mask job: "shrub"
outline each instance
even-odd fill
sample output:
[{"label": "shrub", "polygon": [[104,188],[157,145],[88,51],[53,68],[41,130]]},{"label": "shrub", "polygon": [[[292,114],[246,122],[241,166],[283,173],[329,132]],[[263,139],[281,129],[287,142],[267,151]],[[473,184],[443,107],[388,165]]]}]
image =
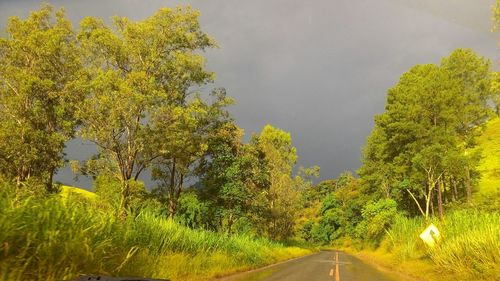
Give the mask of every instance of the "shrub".
[{"label": "shrub", "polygon": [[363,239],[367,239],[377,246],[380,242],[384,235],[386,230],[390,227],[393,221],[397,214],[397,204],[394,200],[390,199],[381,199],[377,201],[369,203],[363,208],[362,213],[363,220],[358,224],[357,229],[357,233],[359,237]]}]

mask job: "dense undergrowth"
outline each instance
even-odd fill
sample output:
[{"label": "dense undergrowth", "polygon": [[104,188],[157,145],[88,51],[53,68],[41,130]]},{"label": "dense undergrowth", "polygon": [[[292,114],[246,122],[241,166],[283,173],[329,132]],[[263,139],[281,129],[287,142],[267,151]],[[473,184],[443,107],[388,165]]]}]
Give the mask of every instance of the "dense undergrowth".
[{"label": "dense undergrowth", "polygon": [[464,210],[451,213],[442,221],[436,220],[432,222],[442,231],[443,238],[435,247],[429,250],[417,237],[426,226],[425,220],[418,218],[398,218],[387,233],[386,240],[383,246],[390,252],[394,253],[397,260],[420,259],[429,259],[437,266],[437,270],[467,276],[476,280],[483,279],[499,280],[500,276],[500,224],[500,212],[490,213],[471,210]]},{"label": "dense undergrowth", "polygon": [[15,195],[8,187],[2,186],[0,201],[0,280],[70,280],[82,274],[101,274],[127,276],[142,276],[180,280],[205,280],[209,278],[263,265],[308,253],[308,250],[295,247],[287,247],[282,244],[248,236],[235,235],[231,236],[207,231],[190,229],[156,215],[152,211],[144,210],[135,215],[130,215],[125,219],[119,219],[91,201],[77,195],[62,197],[56,195],[49,197]]},{"label": "dense undergrowth", "polygon": [[[437,218],[427,222],[422,218],[409,218],[398,215],[382,240],[379,247],[369,247],[359,244],[355,245],[359,254],[360,249],[362,254],[372,256],[376,263],[382,264],[426,280],[453,280],[459,276],[463,280],[500,280],[500,220],[500,213],[480,211],[472,209],[451,211],[442,221]],[[435,248],[428,248],[418,236],[432,222],[441,232],[442,238]]]}]

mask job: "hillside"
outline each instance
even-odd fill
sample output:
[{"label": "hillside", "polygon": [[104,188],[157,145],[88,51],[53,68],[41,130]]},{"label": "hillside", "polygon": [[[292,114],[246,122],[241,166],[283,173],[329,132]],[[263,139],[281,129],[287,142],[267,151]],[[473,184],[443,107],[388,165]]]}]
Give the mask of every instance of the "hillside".
[{"label": "hillside", "polygon": [[487,123],[484,131],[478,139],[478,147],[482,152],[482,158],[480,163],[478,169],[481,174],[481,178],[478,184],[478,191],[475,195],[475,200],[480,202],[498,200],[500,192],[500,118],[495,118]]},{"label": "hillside", "polygon": [[89,199],[97,198],[95,197],[98,196],[94,193],[77,187],[68,186],[66,185],[62,185],[61,188],[60,194],[64,197],[66,197],[70,194],[77,194]]}]

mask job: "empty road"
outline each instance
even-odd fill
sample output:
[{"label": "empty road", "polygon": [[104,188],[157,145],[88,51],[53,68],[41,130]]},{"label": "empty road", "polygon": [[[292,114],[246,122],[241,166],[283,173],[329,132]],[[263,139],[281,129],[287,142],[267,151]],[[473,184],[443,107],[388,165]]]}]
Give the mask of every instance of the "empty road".
[{"label": "empty road", "polygon": [[224,281],[396,281],[405,280],[404,278],[394,275],[382,272],[354,257],[343,252],[331,251],[321,251],[321,252],[308,256],[275,265],[269,267],[224,278],[217,280]]}]

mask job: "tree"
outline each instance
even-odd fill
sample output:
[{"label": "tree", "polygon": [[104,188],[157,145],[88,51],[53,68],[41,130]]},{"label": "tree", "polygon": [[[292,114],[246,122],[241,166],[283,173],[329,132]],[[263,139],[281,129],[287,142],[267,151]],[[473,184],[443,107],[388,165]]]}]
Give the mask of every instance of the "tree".
[{"label": "tree", "polygon": [[[476,155],[468,152],[475,144],[475,137],[491,114],[490,64],[488,60],[478,56],[468,49],[458,49],[443,59],[440,66],[431,64],[414,66],[402,76],[397,85],[389,90],[385,112],[375,118],[375,128],[368,140],[364,153],[363,165],[359,172],[365,185],[371,190],[382,190],[378,197],[394,198],[409,211],[413,209],[407,205],[413,200],[421,213],[426,217],[434,210],[433,205],[435,201],[439,215],[443,217],[443,194],[446,190],[445,185],[457,188],[457,179],[463,182],[470,201],[472,186],[472,177],[476,163]],[[420,205],[425,204],[425,208]]]},{"label": "tree", "polygon": [[216,123],[208,137],[208,147],[207,154],[200,166],[200,170],[203,174],[202,181],[202,197],[209,204],[211,212],[211,220],[215,222],[215,227],[229,233],[233,232],[233,225],[242,219],[246,218],[256,225],[261,214],[258,207],[259,201],[268,186],[268,171],[263,152],[253,141],[245,145],[241,141],[244,132],[229,120],[225,122]]},{"label": "tree", "polygon": [[90,17],[82,20],[78,37],[80,44],[84,50],[85,64],[92,76],[91,93],[79,111],[79,116],[82,121],[82,136],[96,144],[101,152],[112,159],[117,171],[116,176],[122,184],[121,197],[122,210],[128,208],[129,181],[138,177],[157,155],[146,154],[145,150],[152,145],[151,141],[156,139],[148,134],[156,131],[151,126],[152,118],[156,117],[153,113],[168,108],[185,105],[189,90],[192,86],[204,84],[212,80],[213,74],[205,70],[205,61],[199,51],[214,46],[214,42],[201,30],[198,21],[198,13],[189,8],[161,9],[152,16],[141,22],[133,22],[125,18],[116,17],[112,20],[113,28],[106,26],[102,20]]},{"label": "tree", "polygon": [[323,201],[320,209],[319,216],[320,217],[318,223],[312,227],[311,231],[311,235],[314,240],[323,244],[329,244],[333,240],[338,237],[339,233],[338,230],[341,226],[340,220],[342,215],[338,213],[339,208],[337,200],[333,194],[329,194]]},{"label": "tree", "polygon": [[185,183],[191,176],[196,176],[195,166],[206,154],[208,147],[208,137],[213,127],[220,123],[229,122],[229,115],[225,107],[233,102],[227,97],[224,89],[212,91],[212,95],[215,99],[212,104],[207,104],[198,96],[181,106],[175,105],[161,108],[154,113],[152,129],[149,135],[155,141],[145,150],[152,160],[152,173],[153,179],[160,183],[159,189],[165,191],[167,199],[169,216],[175,216],[178,202]]},{"label": "tree", "polygon": [[268,165],[270,186],[267,195],[267,223],[265,227],[267,234],[273,239],[282,239],[290,236],[293,232],[294,224],[298,214],[298,208],[300,200],[300,194],[292,177],[292,171],[297,159],[296,149],[292,144],[291,134],[276,128],[270,125],[266,125],[258,137],[258,144],[260,148],[264,153]]},{"label": "tree", "polygon": [[64,152],[65,142],[74,136],[76,126],[75,109],[82,100],[83,92],[79,86],[86,79],[79,58],[79,53],[70,21],[66,19],[63,9],[56,11],[49,5],[45,5],[39,10],[31,13],[25,21],[15,17],[10,18],[7,27],[7,38],[0,38],[0,172],[5,178],[16,181],[18,187],[24,182],[33,178],[45,185],[48,191],[52,191],[52,180],[55,173],[64,163]]},{"label": "tree", "polygon": [[500,72],[493,72],[491,75],[491,86],[492,99],[494,106],[496,115],[500,117]]},{"label": "tree", "polygon": [[368,239],[378,245],[386,231],[391,225],[394,219],[397,215],[397,204],[394,200],[385,198],[386,199],[381,199],[375,202],[370,202],[363,208],[362,212],[362,216],[363,220],[359,223],[356,230],[359,238]]},{"label": "tree", "polygon": [[[398,84],[393,88],[389,90],[385,113],[377,117],[376,124],[381,127],[375,131],[383,137],[386,142],[382,147],[383,151],[378,153],[384,157],[383,164],[377,170],[390,168],[385,174],[393,175],[392,184],[408,180],[414,184],[408,186],[413,190],[407,189],[416,202],[420,210],[420,206],[413,193],[427,198],[426,202],[429,203],[437,180],[442,172],[440,162],[444,154],[432,155],[428,153],[422,156],[422,151],[430,152],[435,150],[430,148],[437,144],[447,147],[453,147],[453,132],[445,128],[454,127],[456,117],[452,111],[454,104],[453,89],[454,85],[447,72],[434,65],[417,65],[402,76]],[[428,161],[414,161],[415,157],[425,158]]]},{"label": "tree", "polygon": [[[453,114],[457,117],[456,128],[457,133],[462,143],[465,157],[475,143],[475,139],[481,132],[478,128],[482,127],[492,114],[492,111],[489,102],[495,99],[491,86],[491,63],[487,58],[477,56],[471,49],[458,49],[442,60],[441,66],[450,76],[456,84],[454,96],[455,102],[453,109],[457,111]],[[465,166],[465,182],[467,194],[467,199],[470,203],[472,199],[471,167],[467,162]]]}]

